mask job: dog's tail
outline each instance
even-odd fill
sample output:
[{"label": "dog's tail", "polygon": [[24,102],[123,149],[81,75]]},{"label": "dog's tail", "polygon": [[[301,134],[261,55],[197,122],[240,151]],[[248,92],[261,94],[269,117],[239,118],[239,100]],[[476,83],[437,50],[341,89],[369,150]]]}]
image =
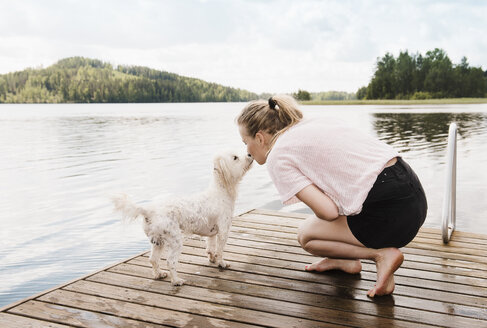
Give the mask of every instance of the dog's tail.
[{"label": "dog's tail", "polygon": [[136,217],[142,216],[148,218],[150,215],[149,211],[140,206],[139,206],[132,202],[126,194],[119,194],[117,195],[113,195],[111,198],[115,211],[121,213],[124,220],[134,220],[138,218]]}]

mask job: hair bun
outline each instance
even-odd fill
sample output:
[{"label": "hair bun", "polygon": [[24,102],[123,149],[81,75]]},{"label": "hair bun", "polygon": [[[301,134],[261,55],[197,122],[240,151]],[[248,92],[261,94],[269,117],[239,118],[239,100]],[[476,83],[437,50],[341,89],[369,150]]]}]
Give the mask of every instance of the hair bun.
[{"label": "hair bun", "polygon": [[268,101],[268,103],[271,109],[275,110],[277,104],[276,101],[271,98],[273,97],[270,97]]}]

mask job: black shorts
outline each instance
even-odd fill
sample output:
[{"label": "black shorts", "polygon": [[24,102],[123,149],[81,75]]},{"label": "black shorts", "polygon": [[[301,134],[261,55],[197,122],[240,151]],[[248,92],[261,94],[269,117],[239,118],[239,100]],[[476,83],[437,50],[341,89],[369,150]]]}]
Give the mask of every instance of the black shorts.
[{"label": "black shorts", "polygon": [[393,165],[384,169],[379,175],[363,204],[362,210],[359,214],[347,217],[348,225],[354,236],[365,246],[369,248],[403,247],[413,240],[425,220],[427,211],[427,202],[425,194],[418,177],[407,163],[401,158],[397,156],[397,162]]}]

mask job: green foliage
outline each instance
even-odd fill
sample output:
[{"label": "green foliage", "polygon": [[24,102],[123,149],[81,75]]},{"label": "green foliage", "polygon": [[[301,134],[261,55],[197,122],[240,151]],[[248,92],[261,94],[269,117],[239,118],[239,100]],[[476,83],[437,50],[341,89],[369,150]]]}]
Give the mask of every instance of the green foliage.
[{"label": "green foliage", "polygon": [[298,90],[298,92],[293,94],[293,96],[296,100],[301,101],[307,101],[311,100],[311,95],[308,91],[302,90]]},{"label": "green foliage", "polygon": [[364,87],[359,88],[357,92],[356,93],[356,99],[361,100],[366,98],[367,92],[367,87],[363,86]]},{"label": "green foliage", "polygon": [[[420,54],[410,56],[408,51],[401,52],[397,58],[388,53],[377,59],[376,70],[372,79],[366,88],[365,99],[419,99],[465,97],[485,97],[487,90],[487,71],[485,72],[479,67],[470,67],[465,57],[463,57],[460,64],[454,66],[444,50],[436,48],[432,51],[428,51],[424,57]],[[362,88],[357,91],[357,98],[362,97],[364,92]]]},{"label": "green foliage", "polygon": [[356,99],[356,97],[355,93],[349,93],[342,91],[329,91],[325,92],[311,93],[311,97],[313,101],[318,101],[337,100],[352,100]]},{"label": "green foliage", "polygon": [[5,102],[7,93],[7,83],[5,79],[1,78],[0,79],[0,103],[3,102]]},{"label": "green foliage", "polygon": [[417,91],[412,95],[410,99],[413,100],[422,100],[431,99],[433,98],[429,92]]},{"label": "green foliage", "polygon": [[213,102],[246,101],[259,98],[256,94],[244,90],[227,87],[218,84],[206,82],[198,79],[183,77],[175,74],[138,66],[119,66],[114,69],[111,64],[105,63],[99,60],[80,57],[71,57],[59,61],[55,64],[45,69],[27,69],[23,71],[0,75],[0,102],[15,103],[58,103],[62,102],[79,103],[109,103],[132,102]]}]

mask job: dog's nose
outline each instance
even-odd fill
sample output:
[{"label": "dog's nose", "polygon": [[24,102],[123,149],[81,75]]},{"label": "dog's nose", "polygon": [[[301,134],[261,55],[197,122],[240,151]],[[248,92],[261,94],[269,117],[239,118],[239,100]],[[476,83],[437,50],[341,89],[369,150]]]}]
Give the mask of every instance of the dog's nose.
[{"label": "dog's nose", "polygon": [[252,158],[252,155],[251,154],[247,154],[248,157],[251,158]]}]

